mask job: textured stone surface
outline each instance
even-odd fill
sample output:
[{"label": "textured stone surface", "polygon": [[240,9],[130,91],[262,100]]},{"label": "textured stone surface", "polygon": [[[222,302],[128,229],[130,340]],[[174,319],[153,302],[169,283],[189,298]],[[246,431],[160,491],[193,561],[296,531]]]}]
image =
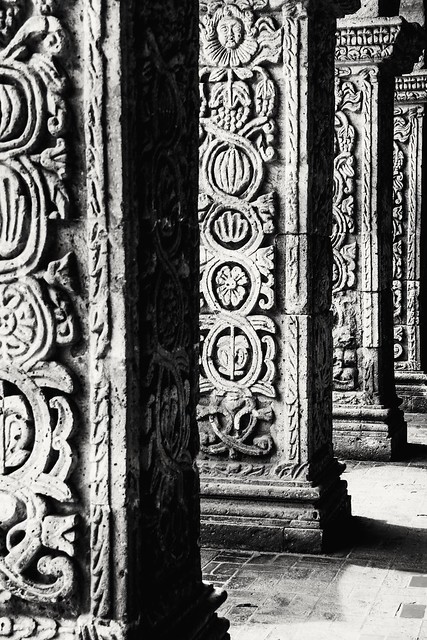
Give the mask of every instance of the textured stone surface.
[{"label": "textured stone surface", "polygon": [[223,598],[201,582],[199,547],[199,483],[194,461],[199,443],[195,417],[197,386],[197,98],[197,7],[190,1],[137,4],[105,1],[4,0],[0,7],[0,636],[18,640],[105,640],[187,638],[227,638],[227,624],[213,613]]},{"label": "textured stone surface", "polygon": [[201,397],[198,413],[201,441],[202,535],[207,544],[273,549],[320,548],[324,532],[349,513],[345,484],[339,478],[342,470],[332,456],[331,395],[330,239],[332,186],[334,13],[337,8],[322,2],[249,3],[243,0],[233,3],[208,1],[201,3],[201,86],[199,219],[201,236]]},{"label": "textured stone surface", "polygon": [[423,221],[425,206],[423,193],[424,137],[425,104],[427,100],[427,73],[421,63],[411,74],[399,77],[396,82],[394,122],[393,231],[393,281],[395,370],[398,396],[403,399],[403,407],[409,411],[427,411],[427,377],[423,369],[423,340],[425,336],[421,299],[424,289],[425,270],[423,266]]},{"label": "textured stone surface", "polygon": [[424,640],[427,636],[427,566],[424,550],[427,526],[425,473],[427,466],[427,432],[425,416],[412,415],[408,430],[408,439],[421,444],[412,444],[408,459],[403,463],[349,462],[345,474],[352,497],[353,521],[348,536],[342,540],[341,550],[318,556],[295,554],[258,553],[206,550],[202,553],[204,580],[227,590],[229,597],[220,611],[230,619],[232,640]]},{"label": "textured stone surface", "polygon": [[336,67],[335,166],[334,219],[332,239],[334,259],[333,298],[334,324],[334,441],[337,453],[345,457],[386,459],[398,454],[406,439],[404,418],[398,406],[393,373],[392,271],[393,100],[394,75],[411,70],[421,53],[423,44],[422,28],[408,24],[403,18],[355,17],[340,20],[337,34]]}]

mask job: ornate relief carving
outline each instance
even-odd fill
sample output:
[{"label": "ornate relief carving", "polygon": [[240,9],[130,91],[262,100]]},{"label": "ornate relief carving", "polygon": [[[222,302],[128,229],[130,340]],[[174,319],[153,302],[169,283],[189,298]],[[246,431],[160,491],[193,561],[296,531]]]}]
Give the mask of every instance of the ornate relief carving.
[{"label": "ornate relief carving", "polygon": [[[65,37],[60,21],[54,16],[51,2],[17,2],[0,12],[0,226],[0,500],[2,507],[0,522],[0,596],[3,601],[13,597],[42,604],[54,603],[70,596],[74,586],[74,572],[71,559],[74,554],[76,516],[70,508],[64,513],[58,506],[74,501],[68,480],[74,457],[68,441],[74,428],[73,413],[68,396],[74,390],[70,374],[55,358],[58,346],[67,345],[73,341],[76,329],[69,295],[68,256],[49,264],[44,257],[48,239],[55,234],[54,221],[67,218],[68,198],[64,183],[66,175],[66,151],[64,137],[67,121],[64,93],[66,81],[57,63],[63,48]],[[54,637],[55,625],[27,618],[14,623],[9,617],[0,620],[0,634],[14,637]]]},{"label": "ornate relief carving", "polygon": [[[142,46],[138,65],[144,70],[138,88],[138,103],[142,111],[138,114],[138,152],[141,151],[139,202],[144,203],[139,220],[140,290],[142,404],[145,408],[141,437],[141,500],[144,505],[142,521],[142,564],[150,578],[141,585],[143,604],[143,628],[152,637],[169,636],[166,626],[193,611],[191,622],[212,606],[199,603],[207,593],[201,582],[198,544],[199,530],[199,484],[195,462],[198,446],[196,414],[198,375],[198,221],[194,218],[193,195],[197,193],[197,97],[194,71],[197,63],[197,5],[190,0],[178,3],[168,0],[163,3],[143,3],[141,13]],[[229,306],[245,304],[246,284],[235,267],[240,265],[231,265],[228,272],[216,269],[211,295],[221,304],[222,297]],[[234,242],[237,236],[243,241],[247,231],[238,216],[213,226],[212,241]],[[177,30],[165,29],[159,16],[175,16]],[[224,150],[217,148],[216,162],[222,163]],[[226,170],[223,179],[229,180]],[[222,359],[220,366],[228,366]]]},{"label": "ornate relief carving", "polygon": [[109,492],[110,464],[109,450],[110,442],[110,382],[106,359],[109,346],[110,323],[109,305],[108,229],[105,202],[104,150],[103,146],[104,134],[103,112],[104,106],[104,60],[98,45],[103,31],[102,16],[103,9],[101,0],[90,0],[85,11],[85,113],[85,128],[87,169],[86,178],[88,219],[87,236],[89,255],[89,323],[90,345],[89,349],[90,409],[91,432],[90,436],[91,488],[90,510],[91,532],[91,610],[94,615],[104,617],[108,615],[110,606],[110,515]]},{"label": "ornate relief carving", "polygon": [[12,640],[23,640],[27,638],[34,638],[34,640],[124,640],[125,636],[123,627],[115,621],[105,621],[83,616],[77,620],[64,620],[59,622],[51,618],[38,616],[33,617],[23,616],[8,616],[0,617],[0,637],[6,637]]},{"label": "ornate relief carving", "polygon": [[357,133],[352,121],[352,114],[360,114],[364,106],[364,91],[359,82],[350,80],[351,72],[347,69],[339,69],[335,83],[335,100],[336,104],[335,123],[334,182],[332,241],[333,253],[333,300],[332,305],[334,321],[333,335],[334,343],[334,356],[333,379],[335,391],[352,391],[358,388],[358,365],[357,350],[360,345],[358,334],[360,330],[360,319],[357,312],[357,267],[359,232],[355,207],[356,191]]},{"label": "ornate relief carving", "polygon": [[198,411],[202,451],[209,454],[263,456],[271,451],[273,442],[268,432],[259,423],[269,426],[273,419],[270,399],[276,395],[273,386],[275,367],[274,322],[261,312],[269,310],[274,306],[274,249],[272,245],[276,204],[273,192],[259,194],[265,182],[266,165],[274,158],[275,108],[278,90],[266,67],[280,60],[282,35],[272,18],[258,13],[268,2],[239,0],[233,2],[212,0],[201,4],[201,58],[200,177],[199,218],[201,237],[201,282],[202,304],[201,327],[201,400]]},{"label": "ornate relief carving", "polygon": [[393,292],[394,314],[394,351],[396,369],[415,370],[420,369],[420,360],[418,327],[419,321],[418,306],[419,284],[419,253],[420,215],[418,203],[418,193],[421,178],[420,153],[421,136],[420,121],[423,115],[423,106],[396,106],[394,116],[393,226]]},{"label": "ornate relief carving", "polygon": [[419,58],[423,45],[423,29],[418,25],[410,24],[400,17],[378,18],[374,22],[368,21],[364,24],[362,19],[359,19],[358,24],[349,24],[348,18],[338,21],[339,28],[337,32],[336,58],[337,62],[364,62],[374,64],[385,62],[393,65],[393,73],[409,73],[413,68],[414,62]]},{"label": "ornate relief carving", "polygon": [[387,21],[382,24],[364,24],[345,27],[340,28],[337,33],[336,61],[380,61],[389,57],[393,52],[393,48],[397,38],[401,30],[401,19]]},{"label": "ornate relief carving", "polygon": [[416,73],[400,76],[396,79],[395,96],[396,102],[427,101],[427,74],[421,70],[422,71]]},{"label": "ornate relief carving", "polygon": [[41,617],[32,617],[20,616],[18,617],[0,617],[0,637],[4,636],[11,640],[22,640],[25,638],[33,638],[36,640],[74,640],[75,636],[75,626],[73,622],[60,624],[54,620]]}]

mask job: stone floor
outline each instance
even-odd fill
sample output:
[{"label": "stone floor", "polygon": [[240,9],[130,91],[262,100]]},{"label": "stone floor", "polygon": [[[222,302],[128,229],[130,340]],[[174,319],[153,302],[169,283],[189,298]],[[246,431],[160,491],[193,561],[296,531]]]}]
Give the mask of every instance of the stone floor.
[{"label": "stone floor", "polygon": [[354,536],[355,543],[326,556],[287,554],[266,554],[210,550],[203,550],[204,580],[228,591],[228,600],[218,612],[231,620],[231,640],[427,640],[427,417],[413,416],[409,424],[410,442],[408,462],[394,463],[348,462],[345,474],[352,500]]}]

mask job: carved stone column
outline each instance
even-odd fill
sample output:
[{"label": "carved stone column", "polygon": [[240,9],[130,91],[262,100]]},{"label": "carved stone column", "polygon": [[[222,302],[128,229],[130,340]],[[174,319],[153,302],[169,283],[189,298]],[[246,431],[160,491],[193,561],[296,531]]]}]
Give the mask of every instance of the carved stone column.
[{"label": "carved stone column", "polygon": [[52,0],[0,2],[0,638],[45,640],[212,639],[228,638],[226,622],[217,619],[214,610],[223,599],[201,583],[199,544],[199,484],[194,462],[198,444],[196,416],[198,270],[197,257],[197,6],[189,0],[138,3],[138,13],[130,14],[133,4],[106,0],[63,2]]},{"label": "carved stone column", "polygon": [[394,335],[395,371],[398,396],[402,398],[405,410],[427,412],[427,377],[422,364],[425,356],[422,351],[423,337],[425,341],[422,318],[423,281],[427,274],[423,266],[425,259],[422,239],[425,234],[425,197],[423,193],[425,167],[423,168],[425,154],[424,133],[425,105],[427,101],[427,70],[418,68],[410,74],[399,77],[396,82],[394,122],[394,158],[393,257]]},{"label": "carved stone column", "polygon": [[334,326],[334,439],[337,452],[343,457],[385,459],[398,454],[406,442],[406,427],[396,394],[393,374],[392,267],[392,241],[393,125],[394,75],[410,70],[421,53],[422,41],[418,29],[401,18],[357,17],[340,20],[337,35],[336,62],[335,167],[334,220],[332,239],[334,259],[333,296]]},{"label": "carved stone column", "polygon": [[201,436],[202,538],[208,545],[278,550],[320,551],[325,532],[334,530],[350,510],[345,481],[339,480],[342,469],[332,454],[331,407],[332,356],[330,302],[332,164],[333,144],[333,67],[335,22],[332,6],[326,2],[277,2],[237,0],[233,3],[208,0],[201,3],[201,85],[199,222],[201,235],[201,397],[198,416]]}]

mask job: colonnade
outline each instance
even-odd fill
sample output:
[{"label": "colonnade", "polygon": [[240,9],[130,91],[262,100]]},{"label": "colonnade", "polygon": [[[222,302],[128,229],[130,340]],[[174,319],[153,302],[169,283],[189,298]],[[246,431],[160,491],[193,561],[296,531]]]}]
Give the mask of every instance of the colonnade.
[{"label": "colonnade", "polygon": [[[336,457],[387,460],[405,455],[407,437],[401,392],[407,408],[423,407],[425,376],[422,370],[420,314],[422,187],[422,101],[424,30],[413,19],[424,22],[422,15],[401,16],[398,6],[365,1],[356,13],[338,19],[336,32],[327,31],[321,7],[297,10],[283,4],[224,2],[205,3],[201,10],[200,82],[201,92],[199,218],[201,245],[201,396],[198,413],[201,446],[202,538],[207,545],[276,550],[316,551],[326,547],[348,520],[351,505]],[[419,92],[409,91],[418,82]]]},{"label": "colonnade", "polygon": [[[360,454],[392,455],[406,436],[392,375],[394,350],[398,381],[408,398],[424,397],[423,349],[417,302],[422,282],[422,153],[411,154],[422,146],[423,65],[412,71],[424,47],[423,31],[399,17],[398,2],[389,17],[371,2],[352,18],[357,0],[201,0],[199,17],[194,0],[121,2],[112,0],[1,0],[0,5],[0,635],[15,640],[167,640],[226,640],[228,623],[215,614],[226,595],[202,583],[199,536],[208,544],[266,550],[320,551],[340,533],[351,515],[350,501],[333,445],[352,448]],[[200,59],[198,83],[198,26],[200,16]],[[396,101],[393,157],[393,91]]]}]

